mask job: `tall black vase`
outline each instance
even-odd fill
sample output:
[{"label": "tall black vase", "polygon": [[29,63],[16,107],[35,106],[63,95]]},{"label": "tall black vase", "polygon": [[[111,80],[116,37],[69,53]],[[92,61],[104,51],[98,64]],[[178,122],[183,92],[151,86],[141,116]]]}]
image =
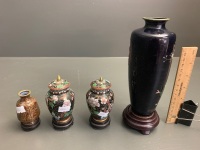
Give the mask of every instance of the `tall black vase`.
[{"label": "tall black vase", "polygon": [[150,18],[144,17],[145,22],[145,26],[132,32],[130,43],[129,56],[129,65],[128,69],[129,79],[129,86],[130,98],[131,104],[127,106],[124,110],[123,115],[123,119],[126,124],[132,128],[137,130],[144,134],[149,134],[159,123],[159,117],[155,109],[159,101],[165,86],[168,76],[170,68],[173,55],[174,48],[176,37],[176,35],[165,28],[165,25],[169,18]]}]

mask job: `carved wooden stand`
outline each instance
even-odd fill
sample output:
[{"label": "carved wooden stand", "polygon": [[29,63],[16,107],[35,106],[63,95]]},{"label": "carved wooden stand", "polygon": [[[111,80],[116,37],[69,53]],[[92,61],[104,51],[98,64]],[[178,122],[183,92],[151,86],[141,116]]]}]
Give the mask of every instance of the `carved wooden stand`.
[{"label": "carved wooden stand", "polygon": [[56,118],[52,118],[52,126],[53,124],[54,129],[59,130],[63,130],[68,129],[72,124],[73,126],[73,117],[71,114],[67,119],[58,121],[56,120],[54,119]]},{"label": "carved wooden stand", "polygon": [[123,119],[125,123],[125,124],[134,129],[145,135],[151,134],[149,133],[159,124],[159,120],[160,120],[158,115],[156,111],[153,112],[152,115],[148,116],[140,116],[133,113],[131,109],[131,105],[129,105],[124,109],[123,114]]},{"label": "carved wooden stand", "polygon": [[92,115],[91,115],[89,120],[91,127],[93,127],[95,129],[103,129],[111,124],[110,123],[111,120],[109,114],[108,117],[104,120],[98,120],[92,117]]},{"label": "carved wooden stand", "polygon": [[31,125],[21,123],[21,128],[25,131],[31,131],[38,127],[40,124],[40,118],[37,118],[39,119],[34,122],[35,123],[29,124]]}]

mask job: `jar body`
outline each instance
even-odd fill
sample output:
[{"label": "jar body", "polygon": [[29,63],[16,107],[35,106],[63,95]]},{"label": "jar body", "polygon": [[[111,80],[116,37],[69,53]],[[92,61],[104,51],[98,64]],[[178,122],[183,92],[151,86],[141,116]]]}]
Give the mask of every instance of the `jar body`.
[{"label": "jar body", "polygon": [[159,101],[165,86],[168,76],[172,60],[176,36],[175,34],[169,31],[165,27],[165,21],[152,21],[146,20],[146,25],[142,28],[138,29],[132,32],[130,43],[129,56],[129,64],[128,68],[129,82],[129,88],[131,104],[131,108],[134,113],[139,115],[146,116],[151,115],[154,111]]},{"label": "jar body", "polygon": [[59,91],[55,91],[49,90],[46,95],[46,104],[53,118],[57,121],[61,121],[67,119],[70,115],[71,117],[72,111],[74,106],[75,96],[74,92],[69,88],[64,90]]},{"label": "jar body", "polygon": [[100,120],[104,120],[108,118],[109,114],[112,109],[112,108],[114,101],[114,94],[112,90],[111,89],[99,91],[96,91],[92,89],[91,89],[87,92],[86,97],[86,99],[87,105],[91,114],[91,116],[93,119]]},{"label": "jar body", "polygon": [[17,101],[16,105],[17,111],[17,115],[18,119],[21,123],[25,125],[29,125],[33,124],[39,119],[40,111],[38,104],[35,98],[30,96],[26,96],[28,97],[22,97]]}]

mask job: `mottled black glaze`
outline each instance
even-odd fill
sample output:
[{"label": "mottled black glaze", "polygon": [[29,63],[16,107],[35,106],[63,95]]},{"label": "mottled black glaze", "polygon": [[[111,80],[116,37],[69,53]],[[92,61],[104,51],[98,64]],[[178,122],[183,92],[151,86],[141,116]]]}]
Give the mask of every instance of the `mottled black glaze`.
[{"label": "mottled black glaze", "polygon": [[158,103],[164,89],[168,76],[171,64],[176,37],[176,35],[165,28],[165,24],[168,19],[166,18],[144,18],[145,22],[145,26],[132,32],[130,43],[129,62],[129,88],[132,110],[133,112],[139,115],[146,116],[151,115],[154,111]]}]

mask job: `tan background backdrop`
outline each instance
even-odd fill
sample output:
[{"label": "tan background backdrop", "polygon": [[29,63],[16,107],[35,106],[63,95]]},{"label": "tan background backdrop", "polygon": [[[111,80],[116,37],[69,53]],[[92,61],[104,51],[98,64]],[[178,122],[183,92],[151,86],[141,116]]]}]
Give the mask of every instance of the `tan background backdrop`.
[{"label": "tan background backdrop", "polygon": [[170,17],[171,19],[167,24],[167,28],[177,34],[176,51],[174,56],[179,56],[181,47],[184,46],[199,46],[200,32],[199,26],[200,22],[199,12],[200,4],[200,0],[126,0],[33,0],[0,0],[0,56],[65,56],[70,57],[74,56],[83,57],[124,57],[128,56],[129,39],[131,32],[135,29],[143,26],[144,22],[141,18],[144,16],[157,16]]}]

